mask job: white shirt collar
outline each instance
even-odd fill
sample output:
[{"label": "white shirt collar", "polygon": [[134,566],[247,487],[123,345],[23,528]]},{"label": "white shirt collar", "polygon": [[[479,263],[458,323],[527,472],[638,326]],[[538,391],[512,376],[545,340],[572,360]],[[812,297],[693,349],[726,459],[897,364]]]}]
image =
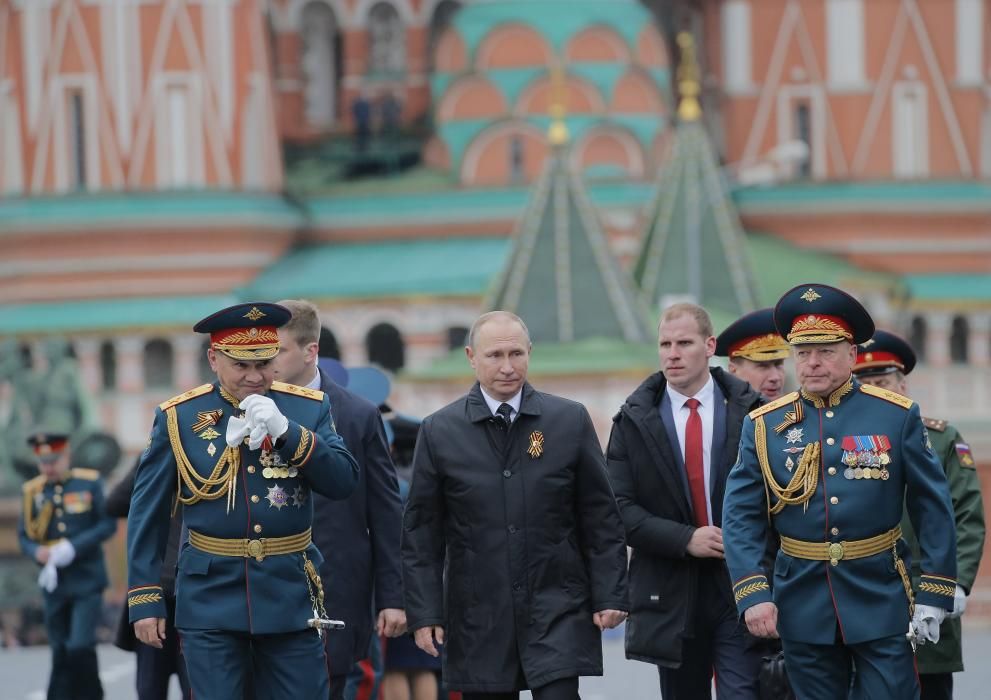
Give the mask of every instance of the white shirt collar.
[{"label": "white shirt collar", "polygon": [[484,399],[492,414],[495,415],[499,406],[503,403],[509,404],[513,409],[510,420],[514,420],[519,411],[521,405],[522,395],[522,388],[511,398],[504,402],[491,397],[480,385],[479,387]]},{"label": "white shirt collar", "polygon": [[315,389],[319,390],[321,386],[321,375],[318,367],[314,367],[315,374],[314,378],[306,385],[306,388]]},{"label": "white shirt collar", "polygon": [[698,400],[701,406],[710,407],[713,405],[714,397],[714,384],[711,373],[710,373],[706,382],[702,388],[692,396],[687,396],[680,393],[669,384],[666,388],[671,401],[672,409],[676,411],[684,407],[685,402],[690,398],[694,398]]}]

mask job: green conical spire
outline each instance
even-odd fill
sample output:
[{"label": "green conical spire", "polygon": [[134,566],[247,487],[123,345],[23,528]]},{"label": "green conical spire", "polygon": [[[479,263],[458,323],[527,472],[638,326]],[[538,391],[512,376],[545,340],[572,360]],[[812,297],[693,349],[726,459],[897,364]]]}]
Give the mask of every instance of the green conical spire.
[{"label": "green conical spire", "polygon": [[521,316],[528,325],[533,340],[539,342],[567,343],[597,337],[618,339],[628,342],[649,342],[650,332],[628,277],[610,252],[605,236],[579,179],[567,166],[567,150],[562,146],[554,147],[514,235],[512,251],[487,303],[487,308],[509,310]]}]

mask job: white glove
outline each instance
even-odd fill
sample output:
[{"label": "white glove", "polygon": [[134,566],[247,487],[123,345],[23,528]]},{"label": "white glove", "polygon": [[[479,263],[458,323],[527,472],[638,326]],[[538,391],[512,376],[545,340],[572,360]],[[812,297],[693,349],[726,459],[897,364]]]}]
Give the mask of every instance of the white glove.
[{"label": "white glove", "polygon": [[946,618],[953,619],[961,617],[965,611],[967,603],[967,595],[963,588],[958,583],[956,586],[954,598],[954,610],[948,614]]},{"label": "white glove", "polygon": [[228,422],[226,433],[226,441],[229,447],[235,448],[239,446],[243,440],[251,431],[251,427],[246,419],[235,417],[231,417]]},{"label": "white glove", "polygon": [[259,426],[264,426],[268,435],[277,440],[288,430],[289,421],[279,410],[273,400],[265,396],[253,394],[244,399],[238,406],[245,411],[245,417],[252,427],[252,431]]},{"label": "white glove", "polygon": [[919,644],[923,644],[927,642],[938,643],[940,636],[939,628],[947,613],[944,609],[933,606],[923,605],[916,605],[914,616],[911,623],[911,627],[915,632],[914,636]]},{"label": "white glove", "polygon": [[39,574],[38,581],[38,585],[48,593],[52,593],[56,588],[58,584],[58,579],[57,570],[51,559],[42,567]]},{"label": "white glove", "polygon": [[260,424],[251,429],[248,444],[249,450],[258,450],[262,445],[265,438],[268,434],[265,424]]},{"label": "white glove", "polygon": [[70,565],[75,557],[76,553],[74,547],[69,540],[63,539],[51,546],[49,554],[49,561],[56,567],[61,568]]}]

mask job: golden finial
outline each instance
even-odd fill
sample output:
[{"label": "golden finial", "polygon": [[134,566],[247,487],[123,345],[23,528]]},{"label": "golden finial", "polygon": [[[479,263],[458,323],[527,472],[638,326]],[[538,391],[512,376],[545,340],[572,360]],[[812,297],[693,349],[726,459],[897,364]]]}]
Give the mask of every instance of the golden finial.
[{"label": "golden finial", "polygon": [[700,72],[696,57],[694,40],[691,34],[686,31],[678,32],[676,40],[680,50],[680,61],[677,70],[677,82],[680,99],[678,110],[678,116],[680,120],[687,122],[699,120],[701,113],[701,108],[698,99],[701,90],[700,79]]},{"label": "golden finial", "polygon": [[557,147],[565,145],[570,138],[568,129],[564,119],[566,112],[566,96],[564,80],[564,71],[559,63],[555,63],[551,69],[552,86],[551,101],[549,110],[552,120],[548,132],[548,138],[551,145]]}]

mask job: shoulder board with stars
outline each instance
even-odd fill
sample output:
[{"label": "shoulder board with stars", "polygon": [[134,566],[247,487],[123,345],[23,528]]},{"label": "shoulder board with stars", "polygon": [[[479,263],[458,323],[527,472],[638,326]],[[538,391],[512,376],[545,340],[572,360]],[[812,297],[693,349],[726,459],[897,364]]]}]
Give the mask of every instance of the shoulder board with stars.
[{"label": "shoulder board with stars", "polygon": [[70,471],[71,476],[82,480],[95,481],[101,479],[100,472],[94,469],[86,468],[72,468]]},{"label": "shoulder board with stars", "polygon": [[160,404],[159,407],[162,411],[208,393],[213,390],[213,384],[208,383],[187,391],[168,400]]},{"label": "shoulder board with stars", "polygon": [[31,494],[36,493],[41,491],[46,480],[45,475],[39,475],[29,480],[22,485],[22,489],[24,493]]},{"label": "shoulder board with stars", "polygon": [[271,384],[271,389],[282,393],[286,393],[307,398],[318,401],[322,401],[324,397],[324,391],[317,390],[276,381]]},{"label": "shoulder board with stars", "polygon": [[947,425],[947,420],[923,417],[923,422],[927,429],[939,432],[945,432]]},{"label": "shoulder board with stars", "polygon": [[799,392],[791,392],[769,403],[759,407],[749,413],[749,418],[754,419],[765,414],[793,403],[800,398]]},{"label": "shoulder board with stars", "polygon": [[864,393],[882,399],[908,410],[915,404],[913,400],[899,393],[885,389],[866,384],[862,384],[859,389]]}]

